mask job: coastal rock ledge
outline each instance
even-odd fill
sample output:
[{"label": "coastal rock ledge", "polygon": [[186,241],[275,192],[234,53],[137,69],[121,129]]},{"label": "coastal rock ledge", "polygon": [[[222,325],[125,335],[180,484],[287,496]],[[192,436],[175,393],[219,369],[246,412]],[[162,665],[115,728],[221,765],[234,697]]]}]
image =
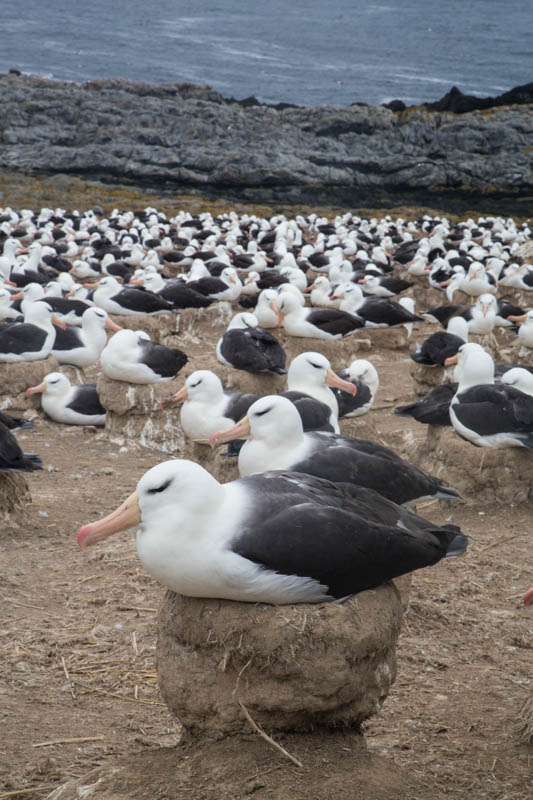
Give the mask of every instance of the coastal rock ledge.
[{"label": "coastal rock ledge", "polygon": [[460,114],[429,110],[428,105],[400,110],[362,105],[305,107],[255,105],[226,99],[209,87],[183,83],[157,85],[120,79],[94,80],[81,85],[9,73],[0,76],[0,101],[4,116],[0,132],[0,167],[30,173],[66,173],[92,180],[125,182],[172,191],[198,191],[249,202],[328,203],[350,204],[392,202],[420,203],[448,197],[453,205],[453,198],[501,197],[524,202],[533,189],[533,104],[499,106]]}]

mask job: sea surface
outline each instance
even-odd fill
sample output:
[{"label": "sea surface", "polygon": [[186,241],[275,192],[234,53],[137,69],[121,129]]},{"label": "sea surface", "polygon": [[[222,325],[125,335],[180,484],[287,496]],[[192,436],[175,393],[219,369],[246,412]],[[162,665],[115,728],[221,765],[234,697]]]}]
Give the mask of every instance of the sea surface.
[{"label": "sea surface", "polygon": [[455,84],[465,93],[488,97],[533,80],[533,5],[530,0],[395,0],[377,3],[354,0],[240,0],[72,0],[0,0],[0,73],[15,68],[27,73],[77,82],[98,78],[120,77],[157,83],[181,81],[207,83],[227,97],[242,99],[252,95],[267,103],[287,102],[303,105],[366,103],[376,105],[398,98],[409,104],[437,100]]}]

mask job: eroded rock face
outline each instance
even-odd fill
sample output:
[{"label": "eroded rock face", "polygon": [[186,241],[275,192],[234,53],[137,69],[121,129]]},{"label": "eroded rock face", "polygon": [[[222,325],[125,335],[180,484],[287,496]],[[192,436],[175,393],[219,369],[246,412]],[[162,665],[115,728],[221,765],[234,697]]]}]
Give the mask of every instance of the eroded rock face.
[{"label": "eroded rock face", "polygon": [[181,458],[185,445],[185,439],[179,421],[179,417],[175,408],[169,407],[161,409],[159,403],[180,389],[183,380],[179,376],[171,381],[145,385],[112,380],[100,373],[97,382],[97,389],[100,401],[106,410],[106,430],[112,438],[122,437],[147,447],[152,447]]},{"label": "eroded rock face", "polygon": [[496,190],[517,196],[529,194],[533,185],[533,107],[529,105],[508,105],[456,115],[423,107],[394,112],[389,108],[360,105],[278,108],[227,101],[211,88],[178,83],[158,85],[116,79],[91,81],[81,85],[31,76],[1,75],[0,98],[6,122],[0,134],[0,163],[3,168],[30,171],[77,173],[95,179],[147,182],[233,193],[241,199],[256,201],[316,202],[364,199],[380,203],[385,193],[442,191],[470,193]]},{"label": "eroded rock face", "polygon": [[396,672],[395,651],[402,615],[402,602],[394,584],[385,584],[374,590],[363,592],[340,605],[332,604],[277,606],[185,597],[167,591],[160,608],[157,654],[157,668],[161,693],[170,710],[193,736],[215,738],[251,730],[239,703],[243,704],[256,722],[270,731],[310,730],[317,727],[356,727],[379,710],[394,680]]}]

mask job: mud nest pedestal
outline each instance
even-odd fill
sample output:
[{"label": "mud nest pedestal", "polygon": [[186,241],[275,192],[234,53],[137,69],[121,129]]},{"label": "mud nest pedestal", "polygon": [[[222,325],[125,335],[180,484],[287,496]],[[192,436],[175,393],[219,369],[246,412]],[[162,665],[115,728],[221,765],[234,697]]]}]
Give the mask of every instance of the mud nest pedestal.
[{"label": "mud nest pedestal", "polygon": [[375,589],[361,593],[339,605],[329,603],[277,606],[185,597],[167,591],[160,608],[157,653],[157,668],[161,693],[170,710],[192,737],[215,739],[232,734],[249,733],[250,729],[241,705],[245,707],[255,722],[269,731],[308,731],[321,726],[356,728],[365,720],[379,711],[395,678],[396,670],[395,652],[402,618],[402,604],[398,590],[391,582]]}]

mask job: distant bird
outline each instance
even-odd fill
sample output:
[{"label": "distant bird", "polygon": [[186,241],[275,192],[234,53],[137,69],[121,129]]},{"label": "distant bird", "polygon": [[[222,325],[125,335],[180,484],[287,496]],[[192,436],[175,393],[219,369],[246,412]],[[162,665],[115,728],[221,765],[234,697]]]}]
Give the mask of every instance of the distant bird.
[{"label": "distant bird", "polygon": [[152,341],[144,331],[136,331],[125,329],[114,334],[102,351],[100,357],[100,363],[105,376],[112,379],[138,384],[148,384],[172,380],[185,365],[188,361],[187,355],[178,348],[171,348]]},{"label": "distant bird", "polygon": [[106,330],[119,331],[123,329],[112,321],[104,309],[95,306],[87,308],[83,315],[81,328],[72,326],[57,329],[54,344],[51,352],[61,364],[68,364],[83,368],[96,363],[107,342]]},{"label": "distant bird", "polygon": [[283,294],[279,294],[275,302],[282,319],[283,325],[288,334],[292,336],[325,339],[338,339],[364,326],[363,320],[353,314],[334,308],[329,309],[309,308],[304,308],[294,296],[284,292]]},{"label": "distant bird", "polygon": [[352,398],[356,395],[357,389],[355,383],[340,377],[331,367],[329,360],[321,353],[313,351],[307,351],[295,357],[290,363],[287,378],[287,391],[282,394],[290,400],[296,400],[295,393],[302,393],[316,399],[330,408],[329,422],[335,432],[339,432],[338,418],[339,414],[339,406],[337,397],[333,390],[335,388]]},{"label": "distant bird", "polygon": [[0,324],[0,362],[6,362],[11,363],[46,359],[50,355],[55,339],[56,333],[53,322],[60,327],[66,327],[65,323],[55,317],[49,304],[43,300],[31,303],[24,316],[24,322],[17,322]]},{"label": "distant bird", "polygon": [[218,341],[216,347],[217,360],[222,364],[253,373],[268,372],[275,374],[286,374],[286,356],[282,346],[270,332],[260,327],[256,316],[249,312],[241,312],[233,317],[226,331]]},{"label": "distant bird", "polygon": [[143,285],[146,289],[157,294],[172,304],[173,308],[177,309],[192,308],[201,308],[210,306],[214,300],[197,291],[186,282],[182,280],[173,280],[165,281],[159,273],[150,273],[144,277]]},{"label": "distant bird", "polygon": [[495,448],[516,447],[524,447],[533,448],[533,398],[509,385],[494,386],[494,363],[490,355],[479,345],[472,343],[466,343],[460,348],[457,354],[446,361],[446,365],[457,364],[455,371],[458,388],[450,406],[450,416],[453,427],[459,435],[478,446]]},{"label": "distant bird", "polygon": [[341,299],[340,309],[351,313],[362,319],[365,327],[388,327],[422,320],[420,316],[413,314],[403,306],[385,297],[371,296],[364,296],[362,290],[357,284],[349,283],[343,283],[336,287],[332,296]]},{"label": "distant bird", "polygon": [[359,279],[358,283],[363,284],[365,292],[382,297],[392,297],[406,290],[415,284],[413,282],[387,275],[380,277],[373,275],[368,275],[363,278]]},{"label": "distant bird", "polygon": [[67,377],[60,372],[52,372],[45,376],[41,384],[26,389],[26,395],[41,393],[41,406],[46,415],[56,422],[72,425],[92,425],[101,426],[105,424],[106,411],[101,405],[94,383],[72,386]]},{"label": "distant bird", "polygon": [[16,439],[9,428],[0,420],[0,472],[29,472],[42,469],[42,460],[40,456],[36,454],[27,454],[23,453]]},{"label": "distant bird", "polygon": [[136,314],[152,314],[172,311],[172,304],[157,294],[134,287],[124,287],[112,276],[103,277],[97,285],[85,284],[86,288],[94,289],[92,298],[93,302],[111,314],[131,315]]},{"label": "distant bird", "polygon": [[410,358],[417,363],[429,366],[443,366],[445,360],[456,353],[461,345],[468,341],[468,322],[462,317],[452,317],[448,323],[446,331],[438,331],[428,337],[416,352],[410,354]]},{"label": "distant bird", "polygon": [[377,371],[371,362],[365,359],[354,359],[346,369],[336,371],[337,375],[344,380],[354,384],[357,390],[354,396],[345,391],[332,388],[338,403],[339,411],[339,418],[351,418],[360,416],[368,412],[373,404],[376,393],[379,387],[379,377]]}]

